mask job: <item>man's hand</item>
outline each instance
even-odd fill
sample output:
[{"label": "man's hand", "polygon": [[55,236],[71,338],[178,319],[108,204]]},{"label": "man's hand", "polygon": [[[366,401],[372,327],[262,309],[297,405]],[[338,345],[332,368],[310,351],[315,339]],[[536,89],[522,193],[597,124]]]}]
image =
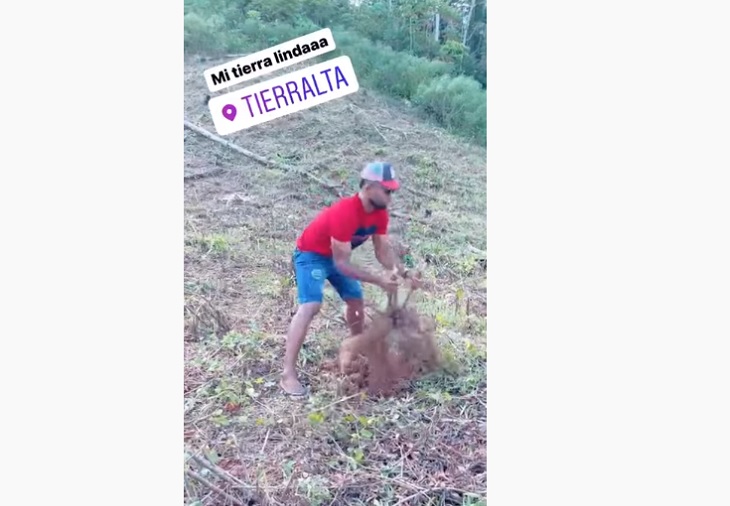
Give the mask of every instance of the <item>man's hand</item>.
[{"label": "man's hand", "polygon": [[411,285],[413,289],[418,289],[423,287],[423,282],[419,274],[418,276],[413,275],[412,271],[408,270],[404,270],[403,275],[402,273],[403,278],[409,280]]},{"label": "man's hand", "polygon": [[393,276],[388,275],[381,278],[381,280],[376,284],[388,293],[393,293],[397,291],[399,284],[396,277],[394,280]]},{"label": "man's hand", "polygon": [[415,289],[419,289],[423,287],[423,282],[420,278],[410,277],[411,284],[414,290]]}]

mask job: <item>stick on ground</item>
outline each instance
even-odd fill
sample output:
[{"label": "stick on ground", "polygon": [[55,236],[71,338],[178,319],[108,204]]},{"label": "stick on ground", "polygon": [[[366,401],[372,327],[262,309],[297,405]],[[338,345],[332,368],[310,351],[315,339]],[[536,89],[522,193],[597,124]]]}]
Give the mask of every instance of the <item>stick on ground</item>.
[{"label": "stick on ground", "polygon": [[249,488],[254,488],[249,486],[248,486],[236,478],[230,475],[218,467],[209,462],[202,458],[196,455],[191,455],[191,458],[200,465],[204,467],[219,477],[232,484],[242,487]]},{"label": "stick on ground", "polygon": [[223,169],[218,168],[210,170],[204,172],[185,175],[184,178],[185,181],[192,181],[199,180],[204,178],[216,176],[221,174],[224,172]]},{"label": "stick on ground", "polygon": [[245,506],[244,503],[229,494],[208,481],[204,478],[198,474],[190,470],[186,470],[186,474],[197,481],[230,501],[237,506]]},{"label": "stick on ground", "polygon": [[245,149],[187,120],[184,120],[184,126],[189,129],[207,138],[225,146],[265,166],[271,166],[282,170],[296,173],[311,179],[337,195],[341,196],[340,192],[337,186],[322,179],[310,173],[293,166],[267,159],[262,156]]}]

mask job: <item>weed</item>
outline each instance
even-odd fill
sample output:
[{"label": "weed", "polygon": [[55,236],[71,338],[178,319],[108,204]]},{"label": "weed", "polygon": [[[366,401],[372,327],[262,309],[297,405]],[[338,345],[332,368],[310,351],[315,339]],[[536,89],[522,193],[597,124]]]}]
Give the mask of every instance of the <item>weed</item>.
[{"label": "weed", "polygon": [[322,476],[308,476],[298,480],[297,494],[307,499],[312,506],[318,506],[326,504],[329,504],[332,498],[327,482]]},{"label": "weed", "polygon": [[218,254],[228,253],[232,250],[229,240],[226,236],[219,234],[212,234],[210,235],[206,235],[195,237],[186,241],[187,244],[193,246],[197,246],[203,255]]}]

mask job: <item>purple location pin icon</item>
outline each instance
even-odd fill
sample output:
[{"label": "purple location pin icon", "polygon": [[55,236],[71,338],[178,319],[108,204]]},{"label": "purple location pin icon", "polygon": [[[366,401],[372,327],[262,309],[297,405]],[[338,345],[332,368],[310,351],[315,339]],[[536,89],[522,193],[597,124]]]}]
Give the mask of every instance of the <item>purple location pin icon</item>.
[{"label": "purple location pin icon", "polygon": [[235,119],[237,111],[234,105],[228,104],[223,107],[222,112],[223,116],[230,121],[232,121]]}]

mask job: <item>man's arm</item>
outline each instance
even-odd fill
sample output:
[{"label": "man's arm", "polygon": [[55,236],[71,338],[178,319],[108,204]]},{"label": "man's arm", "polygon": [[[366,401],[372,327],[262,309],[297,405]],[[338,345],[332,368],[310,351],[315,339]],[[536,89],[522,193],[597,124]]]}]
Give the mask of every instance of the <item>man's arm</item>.
[{"label": "man's arm", "polygon": [[345,276],[359,280],[363,282],[379,285],[382,285],[382,278],[352,264],[350,260],[352,250],[350,242],[342,242],[332,238],[332,243],[333,259],[337,270]]},{"label": "man's arm", "polygon": [[390,271],[397,270],[398,274],[403,277],[407,272],[403,264],[398,259],[395,253],[391,242],[386,234],[377,234],[372,237],[376,258],[381,265],[386,269]]}]

